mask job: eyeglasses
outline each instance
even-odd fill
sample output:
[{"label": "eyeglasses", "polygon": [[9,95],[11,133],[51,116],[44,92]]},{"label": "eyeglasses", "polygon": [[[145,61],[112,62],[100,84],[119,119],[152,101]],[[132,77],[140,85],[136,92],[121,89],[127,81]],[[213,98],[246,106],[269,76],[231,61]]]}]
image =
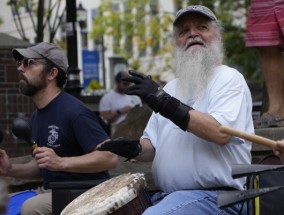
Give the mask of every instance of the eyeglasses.
[{"label": "eyeglasses", "polygon": [[24,68],[27,68],[33,65],[36,65],[40,63],[45,63],[45,61],[38,59],[30,59],[26,58],[22,60],[17,60],[16,63],[17,67],[20,67],[22,64]]}]

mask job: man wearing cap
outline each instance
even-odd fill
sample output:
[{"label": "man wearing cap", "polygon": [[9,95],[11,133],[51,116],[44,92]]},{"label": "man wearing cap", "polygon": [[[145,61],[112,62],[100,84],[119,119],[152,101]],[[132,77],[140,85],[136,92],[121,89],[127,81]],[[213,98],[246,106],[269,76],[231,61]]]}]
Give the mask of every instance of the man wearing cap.
[{"label": "man wearing cap", "polygon": [[189,215],[246,214],[246,204],[239,203],[223,209],[219,208],[217,202],[218,193],[225,190],[242,190],[245,183],[245,178],[233,179],[231,175],[231,165],[236,164],[249,164],[251,160],[250,150],[252,144],[244,140],[221,133],[219,129],[221,125],[227,126],[250,133],[254,133],[252,117],[252,101],[250,92],[244,78],[238,71],[223,64],[222,28],[216,17],[211,10],[204,6],[196,5],[179,10],[173,23],[175,44],[175,68],[177,78],[171,81],[162,89],[149,77],[138,74],[134,71],[129,72],[131,76],[122,80],[134,83],[124,92],[131,95],[137,95],[154,110],[148,122],[140,141],[121,139],[113,141],[108,141],[99,146],[99,150],[108,150],[125,157],[132,158],[142,161],[153,161],[152,172],[156,186],[161,190],[152,196],[153,205],[146,210],[142,215],[158,215],[162,214]]},{"label": "man wearing cap", "polygon": [[126,117],[128,112],[133,108],[138,106],[142,106],[142,104],[141,99],[137,96],[133,96],[125,94],[123,90],[127,89],[131,83],[123,81],[122,78],[127,77],[129,76],[127,72],[125,71],[119,71],[115,76],[115,83],[116,85],[114,90],[112,90],[106,94],[102,97],[99,103],[99,107],[100,115],[103,118],[108,121],[108,123],[114,124],[116,125],[123,121]]},{"label": "man wearing cap", "polygon": [[19,88],[21,93],[31,97],[37,108],[31,117],[32,139],[37,143],[39,147],[33,151],[34,159],[28,163],[24,164],[13,164],[9,163],[8,157],[4,150],[0,150],[0,175],[18,178],[43,178],[43,186],[38,195],[28,200],[23,204],[21,214],[26,214],[30,215],[35,214],[52,214],[51,195],[49,188],[50,182],[67,181],[79,181],[99,179],[108,179],[109,177],[107,170],[115,168],[118,162],[118,156],[108,152],[102,152],[96,150],[97,145],[109,139],[108,135],[104,131],[101,127],[96,117],[91,110],[86,107],[81,101],[63,91],[63,88],[67,80],[67,76],[68,62],[64,51],[56,45],[51,43],[42,42],[34,46],[29,47],[25,49],[13,49],[12,53],[17,62],[17,67],[19,74]]}]

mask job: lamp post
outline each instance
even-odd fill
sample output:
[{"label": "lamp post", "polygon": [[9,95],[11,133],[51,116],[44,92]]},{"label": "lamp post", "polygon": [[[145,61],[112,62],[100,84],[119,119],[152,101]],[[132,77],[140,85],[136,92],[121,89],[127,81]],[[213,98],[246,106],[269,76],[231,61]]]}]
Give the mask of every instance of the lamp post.
[{"label": "lamp post", "polygon": [[66,27],[67,45],[67,55],[69,63],[68,75],[68,79],[66,89],[67,92],[74,96],[78,98],[80,98],[80,96],[82,88],[80,81],[80,70],[78,67],[78,51],[77,42],[76,17],[77,13],[76,8],[76,0],[66,0],[66,5],[67,23]]},{"label": "lamp post", "polygon": [[87,10],[84,8],[83,7],[81,3],[80,3],[78,8],[77,9],[77,20],[79,24],[80,28],[81,36],[81,43],[82,49],[86,49],[87,47]]},{"label": "lamp post", "polygon": [[106,82],[105,78],[106,80],[105,73],[105,56],[104,51],[105,53],[104,39],[102,35],[99,39],[94,41],[95,50],[98,51],[99,55],[100,62],[102,67],[102,77],[103,83],[102,87],[106,89]]}]

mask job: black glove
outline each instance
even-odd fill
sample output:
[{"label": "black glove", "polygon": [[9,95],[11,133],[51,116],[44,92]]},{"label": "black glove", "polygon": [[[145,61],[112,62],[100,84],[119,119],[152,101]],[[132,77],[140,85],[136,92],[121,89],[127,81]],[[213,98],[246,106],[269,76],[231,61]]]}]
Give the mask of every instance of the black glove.
[{"label": "black glove", "polygon": [[103,151],[109,151],[123,157],[130,159],[137,157],[140,153],[142,149],[141,145],[139,140],[131,140],[121,137],[118,138],[113,140],[112,140],[104,142],[99,148],[98,146],[98,150]]},{"label": "black glove", "polygon": [[132,95],[138,95],[143,101],[147,103],[150,108],[156,113],[159,112],[163,116],[169,119],[183,130],[186,130],[188,123],[190,119],[190,115],[187,113],[194,108],[192,108],[184,104],[177,99],[171,96],[167,93],[155,82],[151,78],[151,76],[147,76],[140,74],[136,73],[134,70],[130,70],[129,73],[131,77],[122,78],[123,81],[131,82],[136,85],[131,86],[124,91],[125,94]]}]

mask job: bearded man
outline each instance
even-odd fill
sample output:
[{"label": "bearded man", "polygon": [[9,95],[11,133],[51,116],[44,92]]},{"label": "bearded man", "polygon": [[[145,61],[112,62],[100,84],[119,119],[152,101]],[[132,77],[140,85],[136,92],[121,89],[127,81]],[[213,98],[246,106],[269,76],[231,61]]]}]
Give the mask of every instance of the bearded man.
[{"label": "bearded man", "polygon": [[153,205],[144,211],[143,215],[159,215],[164,214],[189,215],[246,214],[246,206],[241,203],[222,209],[217,206],[217,199],[218,193],[227,190],[242,190],[245,183],[245,178],[234,180],[231,176],[231,164],[249,164],[251,160],[250,150],[252,143],[221,133],[219,129],[221,125],[232,127],[250,133],[254,132],[252,117],[252,102],[250,93],[244,77],[236,70],[223,64],[222,29],[218,20],[211,10],[203,6],[197,5],[181,9],[177,14],[173,24],[176,49],[175,60],[175,67],[177,74],[177,78],[170,82],[162,89],[150,78],[130,71],[131,76],[123,80],[135,83],[126,90],[126,94],[137,95],[154,110],[139,142],[122,139],[106,142],[99,147],[100,150],[107,150],[124,157],[136,159],[140,161],[153,161],[152,170],[153,177],[156,185],[161,191],[152,196]]},{"label": "bearded man", "polygon": [[25,201],[21,207],[20,202],[15,208],[20,208],[21,211],[14,210],[15,214],[28,215],[37,215],[42,214],[46,215],[57,214],[58,208],[54,211],[52,205],[51,182],[82,181],[100,179],[105,180],[111,178],[107,170],[115,168],[118,163],[118,156],[109,152],[96,151],[97,145],[110,139],[99,123],[94,113],[84,104],[76,98],[64,92],[64,88],[67,78],[68,61],[63,49],[52,43],[42,42],[24,49],[13,49],[12,54],[16,61],[19,75],[19,88],[21,93],[30,97],[36,106],[36,110],[33,113],[30,121],[32,133],[32,139],[40,146],[33,150],[33,158],[30,162],[17,164],[11,162],[5,150],[0,149],[0,176],[5,176],[24,179],[42,179],[43,185],[36,190],[37,195],[30,198]]}]

